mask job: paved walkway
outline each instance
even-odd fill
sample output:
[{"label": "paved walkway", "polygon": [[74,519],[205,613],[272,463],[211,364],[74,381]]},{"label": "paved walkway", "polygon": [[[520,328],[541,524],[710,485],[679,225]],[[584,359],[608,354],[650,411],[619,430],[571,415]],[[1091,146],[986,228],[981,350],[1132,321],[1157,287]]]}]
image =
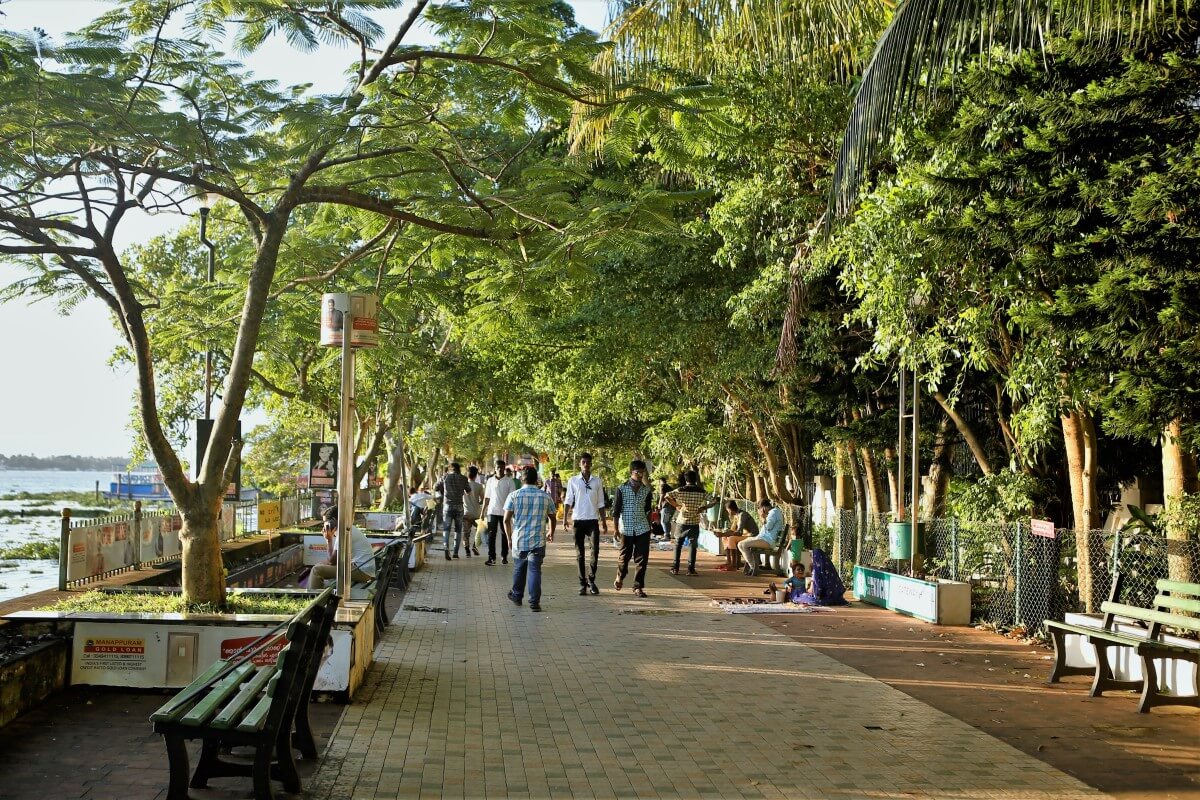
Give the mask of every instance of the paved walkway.
[{"label": "paved walkway", "polygon": [[308,794],[326,800],[408,797],[486,798],[611,797],[757,798],[1067,798],[1099,796],[1094,790],[1035,758],[776,631],[751,616],[724,615],[684,582],[652,568],[645,601],[612,589],[612,548],[604,554],[600,597],[578,597],[571,545],[555,544],[546,563],[544,613],[514,607],[504,597],[512,567],[485,567],[481,560],[431,561],[405,597],[405,607],[380,643],[367,684],[344,714]]}]

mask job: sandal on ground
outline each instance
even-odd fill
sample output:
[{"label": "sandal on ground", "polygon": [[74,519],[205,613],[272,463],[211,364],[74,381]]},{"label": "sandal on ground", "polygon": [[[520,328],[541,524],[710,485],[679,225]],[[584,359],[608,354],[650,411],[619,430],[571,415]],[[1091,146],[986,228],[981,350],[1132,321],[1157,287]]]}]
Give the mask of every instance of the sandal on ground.
[{"label": "sandal on ground", "polygon": [[621,590],[623,583],[622,579],[618,576],[614,581],[613,586],[615,590]]},{"label": "sandal on ground", "polygon": [[673,575],[678,575],[680,571],[678,567],[673,567],[668,571]]}]

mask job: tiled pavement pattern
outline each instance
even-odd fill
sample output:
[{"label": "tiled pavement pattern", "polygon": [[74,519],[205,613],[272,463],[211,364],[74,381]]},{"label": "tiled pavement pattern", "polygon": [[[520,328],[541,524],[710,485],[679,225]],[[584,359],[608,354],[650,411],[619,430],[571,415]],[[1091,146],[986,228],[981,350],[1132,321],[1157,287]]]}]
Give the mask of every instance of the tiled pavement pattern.
[{"label": "tiled pavement pattern", "polygon": [[[311,797],[334,800],[406,797],[435,798],[774,798],[1066,798],[1099,796],[1091,789],[1048,765],[800,643],[774,633],[752,617],[721,614],[698,592],[652,565],[645,601],[612,589],[612,549],[606,548],[599,597],[577,597],[572,546],[554,543],[545,564],[543,614],[515,607],[504,597],[512,567],[484,567],[482,560],[430,561],[405,598],[405,606],[445,607],[447,613],[403,609],[380,643],[368,682],[338,724],[325,761],[311,783]],[[794,711],[784,716],[775,711],[784,697],[795,698]]]}]

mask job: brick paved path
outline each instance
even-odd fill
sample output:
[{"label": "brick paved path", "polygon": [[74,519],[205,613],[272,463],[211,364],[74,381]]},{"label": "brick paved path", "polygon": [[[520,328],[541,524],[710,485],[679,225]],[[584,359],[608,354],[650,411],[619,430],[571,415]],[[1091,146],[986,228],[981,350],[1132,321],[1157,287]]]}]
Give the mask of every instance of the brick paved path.
[{"label": "brick paved path", "polygon": [[[335,730],[326,759],[311,784],[310,796],[327,800],[409,797],[873,798],[890,797],[1066,799],[1099,796],[1085,785],[1016,749],[767,627],[753,617],[724,615],[687,584],[652,567],[646,601],[612,589],[612,550],[606,547],[601,596],[578,597],[571,545],[555,544],[546,563],[544,613],[513,607],[504,597],[512,567],[485,567],[481,560],[431,561],[405,598],[405,606],[445,607],[447,614],[404,609],[382,639],[366,685]],[[776,712],[787,698],[794,699],[786,716]]]}]

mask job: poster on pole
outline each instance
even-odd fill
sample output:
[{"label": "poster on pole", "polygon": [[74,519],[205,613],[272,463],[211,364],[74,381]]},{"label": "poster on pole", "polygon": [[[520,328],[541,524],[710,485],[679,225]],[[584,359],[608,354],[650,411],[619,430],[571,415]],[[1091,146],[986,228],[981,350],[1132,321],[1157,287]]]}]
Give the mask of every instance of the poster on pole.
[{"label": "poster on pole", "polygon": [[309,478],[309,487],[314,490],[327,489],[336,489],[338,472],[338,443],[310,443]]},{"label": "poster on pole", "polygon": [[379,346],[378,305],[376,296],[358,293],[327,293],[322,295],[321,306],[321,328],[320,345],[341,347],[343,342],[344,328],[344,312],[349,308],[352,313],[352,327],[350,345],[355,348]]}]

